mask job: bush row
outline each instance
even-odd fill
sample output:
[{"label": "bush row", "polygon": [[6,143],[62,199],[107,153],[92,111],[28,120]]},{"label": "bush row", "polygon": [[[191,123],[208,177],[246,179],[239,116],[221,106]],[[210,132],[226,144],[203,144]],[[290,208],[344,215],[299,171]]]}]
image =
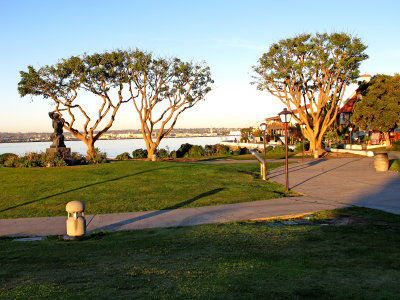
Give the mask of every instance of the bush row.
[{"label": "bush row", "polygon": [[43,152],[37,153],[34,152],[21,156],[11,153],[5,153],[0,155],[0,165],[7,167],[23,168],[40,167],[58,167],[70,165],[92,164],[96,164],[106,162],[106,153],[101,152],[97,147],[96,152],[93,157],[85,157],[75,152],[71,153],[71,158],[68,162],[61,158],[55,157],[50,156]]},{"label": "bush row", "polygon": [[[204,147],[198,145],[194,145],[187,143],[181,145],[179,149],[171,152],[167,149],[162,148],[157,151],[156,156],[159,158],[196,158],[208,156],[214,156],[235,155],[248,154],[249,150],[246,148],[240,148],[234,151],[230,151],[229,147],[222,145],[207,145]],[[117,155],[116,160],[133,159],[142,159],[147,158],[148,154],[147,150],[143,149],[137,149],[132,152],[132,156],[127,152]]]}]

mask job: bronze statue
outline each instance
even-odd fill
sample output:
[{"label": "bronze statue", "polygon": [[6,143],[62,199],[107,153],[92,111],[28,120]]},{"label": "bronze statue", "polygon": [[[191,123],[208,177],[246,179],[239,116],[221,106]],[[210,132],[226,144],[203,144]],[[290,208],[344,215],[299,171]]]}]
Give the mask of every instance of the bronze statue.
[{"label": "bronze statue", "polygon": [[53,142],[54,143],[50,146],[51,148],[66,147],[64,143],[63,128],[65,121],[58,113],[54,112],[49,112],[49,117],[53,120],[52,122],[52,126],[54,129],[54,131],[50,138]]}]

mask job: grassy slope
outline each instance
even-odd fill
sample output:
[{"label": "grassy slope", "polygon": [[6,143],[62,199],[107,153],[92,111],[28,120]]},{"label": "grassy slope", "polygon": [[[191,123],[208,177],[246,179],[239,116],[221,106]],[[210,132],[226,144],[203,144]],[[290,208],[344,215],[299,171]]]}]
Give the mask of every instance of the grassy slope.
[{"label": "grassy slope", "polygon": [[284,188],[278,184],[264,182],[258,179],[259,171],[259,164],[215,164],[137,161],[126,161],[100,165],[81,166],[61,168],[42,168],[22,169],[0,168],[0,218],[32,217],[45,216],[65,215],[65,204],[72,200],[82,200],[86,205],[88,214],[108,213],[153,210],[172,208],[204,206],[251,201],[265,199],[278,198],[285,195]]},{"label": "grassy slope", "polygon": [[[54,239],[37,242],[13,242],[9,239],[0,239],[0,299],[21,299],[34,298],[63,299],[68,295],[78,299],[150,299],[356,299],[397,299],[399,294],[398,283],[400,279],[400,231],[394,231],[393,226],[370,224],[343,226],[292,226],[270,227],[264,222],[242,222],[170,229],[160,229],[92,235],[81,241],[67,242]],[[362,216],[399,225],[400,217],[382,212],[357,208],[338,210],[342,213]]]}]

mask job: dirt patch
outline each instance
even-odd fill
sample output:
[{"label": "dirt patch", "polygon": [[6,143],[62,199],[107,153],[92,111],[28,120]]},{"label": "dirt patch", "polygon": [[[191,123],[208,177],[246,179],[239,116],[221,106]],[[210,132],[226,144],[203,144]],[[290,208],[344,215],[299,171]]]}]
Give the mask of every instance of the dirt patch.
[{"label": "dirt patch", "polygon": [[340,216],[333,220],[331,224],[337,226],[355,225],[362,224],[368,224],[372,223],[371,220],[362,217],[356,216]]},{"label": "dirt patch", "polygon": [[365,218],[358,216],[352,216],[340,215],[333,219],[330,225],[339,226],[345,226],[356,225],[369,224],[377,226],[387,230],[390,231],[396,232],[400,232],[400,227],[391,225],[390,223],[385,221],[379,220],[374,220]]},{"label": "dirt patch", "polygon": [[[253,221],[264,222],[273,222],[284,225],[318,225],[341,226],[363,225],[370,224],[379,227],[386,230],[396,232],[400,232],[400,227],[394,226],[388,222],[380,220],[375,220],[366,218],[359,216],[355,216],[343,215],[335,213],[328,215],[324,216],[325,218],[321,219],[315,217],[312,213],[308,214],[304,214],[291,215],[275,217],[258,219],[253,219]],[[287,220],[288,221],[292,221],[294,224],[288,224]]]}]

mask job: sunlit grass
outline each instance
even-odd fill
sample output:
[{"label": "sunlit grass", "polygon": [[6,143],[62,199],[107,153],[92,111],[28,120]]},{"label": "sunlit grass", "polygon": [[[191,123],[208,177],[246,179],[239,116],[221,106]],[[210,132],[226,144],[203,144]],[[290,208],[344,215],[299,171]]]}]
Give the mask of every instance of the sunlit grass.
[{"label": "sunlit grass", "polygon": [[[285,189],[278,184],[271,182],[266,182],[259,179],[259,167],[258,163],[242,164],[216,164],[168,162],[130,161],[117,161],[107,164],[56,168],[36,168],[26,169],[0,168],[0,218],[32,217],[65,215],[65,204],[72,200],[79,200],[85,202],[87,214],[110,213],[155,210],[173,208],[206,206],[277,198],[285,196]],[[278,166],[280,164],[271,164],[270,168]]]},{"label": "sunlit grass", "polygon": [[391,171],[395,171],[400,172],[400,159],[393,159],[389,161],[389,170]]}]

